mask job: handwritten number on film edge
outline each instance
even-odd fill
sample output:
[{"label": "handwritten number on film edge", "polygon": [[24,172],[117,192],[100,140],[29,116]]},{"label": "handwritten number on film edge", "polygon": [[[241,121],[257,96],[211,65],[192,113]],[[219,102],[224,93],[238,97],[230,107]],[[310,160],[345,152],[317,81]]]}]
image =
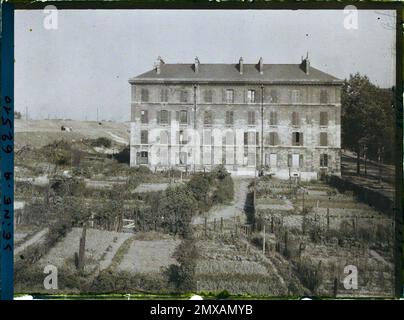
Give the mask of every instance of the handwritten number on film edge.
[{"label": "handwritten number on film edge", "polygon": [[[12,122],[10,118],[9,118],[13,108],[6,106],[13,101],[10,97],[6,96],[4,100],[7,105],[2,107],[5,112],[6,118],[1,117],[1,126],[8,126],[10,130],[6,133],[1,136],[2,144],[3,142],[2,150],[4,153],[9,154],[13,152],[13,147],[12,143],[13,139],[12,130]],[[12,220],[11,222],[10,210],[6,207],[12,204],[12,200],[11,196],[6,193],[2,196],[3,212],[3,218],[2,225],[7,227],[11,226]],[[3,240],[5,240],[3,248],[4,251],[12,251],[12,247],[10,243],[6,243],[11,239],[11,232],[3,230],[1,236]],[[13,177],[13,173],[9,171],[5,171],[3,174],[4,179],[3,182],[11,181]],[[11,188],[11,183],[10,185],[6,184],[7,187]],[[4,143],[9,143],[7,144],[4,147]]]}]

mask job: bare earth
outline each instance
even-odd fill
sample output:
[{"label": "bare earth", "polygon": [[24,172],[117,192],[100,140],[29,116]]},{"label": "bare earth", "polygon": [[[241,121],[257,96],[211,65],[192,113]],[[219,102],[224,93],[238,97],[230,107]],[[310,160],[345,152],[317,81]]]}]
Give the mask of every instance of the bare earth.
[{"label": "bare earth", "polygon": [[121,263],[117,268],[120,271],[126,271],[134,273],[159,273],[163,267],[167,267],[171,264],[176,264],[176,260],[171,256],[181,241],[172,239],[162,239],[160,240],[134,240],[131,245],[128,251],[125,255]]}]

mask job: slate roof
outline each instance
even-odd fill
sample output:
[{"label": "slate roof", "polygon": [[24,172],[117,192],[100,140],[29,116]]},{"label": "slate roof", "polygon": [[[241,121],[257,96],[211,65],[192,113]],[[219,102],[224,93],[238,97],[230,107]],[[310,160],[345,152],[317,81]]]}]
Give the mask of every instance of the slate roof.
[{"label": "slate roof", "polygon": [[160,68],[160,74],[157,73],[155,68],[128,80],[131,83],[166,82],[223,82],[247,82],[270,83],[285,82],[332,83],[339,84],[343,81],[335,77],[310,66],[309,74],[306,74],[300,64],[264,64],[263,69],[263,74],[260,74],[257,64],[243,64],[243,74],[240,74],[238,64],[199,64],[199,72],[194,72],[194,64],[162,64]]}]

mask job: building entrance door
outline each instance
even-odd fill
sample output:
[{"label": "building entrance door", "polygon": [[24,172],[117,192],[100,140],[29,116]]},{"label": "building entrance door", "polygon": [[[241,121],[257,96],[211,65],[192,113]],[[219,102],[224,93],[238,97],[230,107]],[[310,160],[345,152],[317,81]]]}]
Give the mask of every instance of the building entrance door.
[{"label": "building entrance door", "polygon": [[299,154],[292,154],[292,168],[299,168],[299,158],[300,158]]}]

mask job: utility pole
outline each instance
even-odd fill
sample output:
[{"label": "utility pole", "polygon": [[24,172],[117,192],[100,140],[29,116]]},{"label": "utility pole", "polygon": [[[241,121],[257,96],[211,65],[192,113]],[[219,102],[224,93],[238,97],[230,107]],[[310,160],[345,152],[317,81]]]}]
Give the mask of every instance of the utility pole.
[{"label": "utility pole", "polygon": [[265,85],[261,84],[261,143],[260,166],[260,170],[262,170],[263,166],[263,137],[264,131],[263,127],[264,115],[264,86]]},{"label": "utility pole", "polygon": [[196,116],[197,109],[196,94],[197,86],[195,83],[193,86],[193,109],[194,109],[193,116],[193,127],[194,131],[193,136],[194,143],[193,144],[193,160],[194,174],[196,170],[196,130],[197,126],[196,124],[197,114]]},{"label": "utility pole", "polygon": [[263,234],[263,250],[262,248],[263,252],[264,257],[265,255],[265,250],[266,234],[265,225],[265,221],[264,219]]}]

